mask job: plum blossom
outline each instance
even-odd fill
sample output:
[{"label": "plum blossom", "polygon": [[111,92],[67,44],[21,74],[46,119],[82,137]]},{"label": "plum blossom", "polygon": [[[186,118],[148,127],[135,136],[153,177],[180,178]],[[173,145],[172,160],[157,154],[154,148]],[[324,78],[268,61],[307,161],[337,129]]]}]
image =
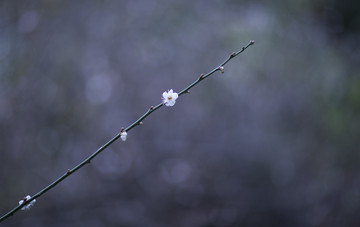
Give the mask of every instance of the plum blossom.
[{"label": "plum blossom", "polygon": [[[32,207],[36,201],[36,199],[33,200],[28,204],[21,208],[21,210],[26,210],[30,209],[31,205]],[[23,204],[24,202],[31,199],[31,196],[29,195],[27,195],[24,199],[19,201],[19,205]]]},{"label": "plum blossom", "polygon": [[167,92],[163,92],[162,97],[162,103],[167,106],[174,106],[175,104],[176,99],[178,98],[178,94],[171,89]]},{"label": "plum blossom", "polygon": [[222,66],[220,66],[219,69],[221,73],[224,73],[224,67]]},{"label": "plum blossom", "polygon": [[128,132],[124,131],[120,133],[120,136],[123,141],[126,141],[127,137],[127,133]]}]

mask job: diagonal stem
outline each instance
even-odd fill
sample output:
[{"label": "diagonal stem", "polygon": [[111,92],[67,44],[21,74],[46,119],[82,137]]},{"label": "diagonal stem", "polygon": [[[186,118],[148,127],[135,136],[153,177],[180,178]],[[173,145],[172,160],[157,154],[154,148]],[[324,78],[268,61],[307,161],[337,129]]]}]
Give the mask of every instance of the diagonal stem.
[{"label": "diagonal stem", "polygon": [[[128,132],[135,127],[142,124],[142,121],[152,113],[164,105],[161,103],[155,106],[152,106],[138,119],[126,128],[122,128],[121,132],[119,133],[102,146],[92,154],[72,169],[68,169],[63,175],[30,198],[7,213],[0,218],[0,222],[1,222],[11,216],[23,207],[30,203],[32,201],[51,189],[52,188],[85,165],[90,163],[93,158],[94,158],[114,142],[120,137],[122,132],[124,131]],[[182,90],[178,95],[180,96],[185,93],[189,93],[189,90],[196,85],[201,81],[208,77],[217,71],[223,71],[223,66],[228,63],[231,59],[235,57],[247,49],[247,48],[255,43],[252,39],[247,45],[242,47],[242,49],[237,52],[233,52],[224,62],[214,69],[206,74],[201,74],[199,78]]]}]

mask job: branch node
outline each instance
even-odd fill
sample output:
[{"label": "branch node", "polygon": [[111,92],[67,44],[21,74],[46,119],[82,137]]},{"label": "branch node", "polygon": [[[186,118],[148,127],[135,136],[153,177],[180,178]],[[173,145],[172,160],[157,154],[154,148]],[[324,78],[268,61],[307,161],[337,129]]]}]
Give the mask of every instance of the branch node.
[{"label": "branch node", "polygon": [[124,127],[121,127],[120,133],[121,132],[123,132],[125,130]]},{"label": "branch node", "polygon": [[143,122],[141,121],[137,124],[142,125],[143,125]]},{"label": "branch node", "polygon": [[232,58],[236,56],[236,53],[234,51],[230,56],[230,58]]},{"label": "branch node", "polygon": [[66,173],[69,174],[71,173],[71,170],[69,168]]},{"label": "branch node", "polygon": [[185,92],[188,94],[190,94],[190,91],[188,90]]},{"label": "branch node", "polygon": [[150,106],[150,108],[148,109],[153,110],[154,106]]},{"label": "branch node", "polygon": [[201,81],[204,77],[204,74],[201,74],[199,78]]}]

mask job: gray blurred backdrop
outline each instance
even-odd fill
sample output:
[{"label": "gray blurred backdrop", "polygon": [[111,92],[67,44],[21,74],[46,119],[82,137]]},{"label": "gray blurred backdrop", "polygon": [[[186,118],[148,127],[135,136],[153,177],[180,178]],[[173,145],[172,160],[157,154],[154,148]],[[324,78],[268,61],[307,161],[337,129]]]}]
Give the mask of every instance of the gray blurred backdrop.
[{"label": "gray blurred backdrop", "polygon": [[359,2],[334,0],[262,1],[211,0],[193,1],[141,0],[71,1],[49,0],[0,0],[0,215],[15,207],[24,196],[33,195],[91,154],[100,146],[138,118],[151,106],[160,103],[162,92],[168,89],[179,91],[204,73],[208,72],[252,39],[256,41],[255,45],[226,65],[224,74],[217,73],[192,89],[190,95],[181,96],[173,108],[164,107],[150,115],[141,126],[130,131],[126,143],[119,140],[82,169],[42,196],[31,210],[19,212],[2,223],[6,226],[141,226],[159,227],[176,226],[184,227],[241,226],[360,226],[360,127]]}]

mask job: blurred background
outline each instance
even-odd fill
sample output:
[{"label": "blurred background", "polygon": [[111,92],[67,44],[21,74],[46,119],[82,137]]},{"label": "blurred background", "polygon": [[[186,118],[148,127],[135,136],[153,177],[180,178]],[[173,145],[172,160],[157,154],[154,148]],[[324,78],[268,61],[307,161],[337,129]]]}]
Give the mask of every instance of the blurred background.
[{"label": "blurred background", "polygon": [[224,74],[217,73],[193,88],[190,95],[181,96],[172,108],[163,107],[148,117],[142,125],[129,132],[127,142],[117,141],[87,165],[39,198],[30,211],[20,211],[2,223],[6,226],[178,226],[182,227],[243,226],[360,226],[360,85],[359,46],[360,18],[358,1],[323,0],[271,1],[201,0],[197,1],[135,0],[114,1],[0,0],[0,215],[7,213],[26,195],[33,195],[79,163],[119,132],[120,128],[129,126],[152,105],[160,104],[163,91],[171,89],[178,92],[196,79],[216,67],[232,53],[254,39],[257,43],[226,65]]}]

